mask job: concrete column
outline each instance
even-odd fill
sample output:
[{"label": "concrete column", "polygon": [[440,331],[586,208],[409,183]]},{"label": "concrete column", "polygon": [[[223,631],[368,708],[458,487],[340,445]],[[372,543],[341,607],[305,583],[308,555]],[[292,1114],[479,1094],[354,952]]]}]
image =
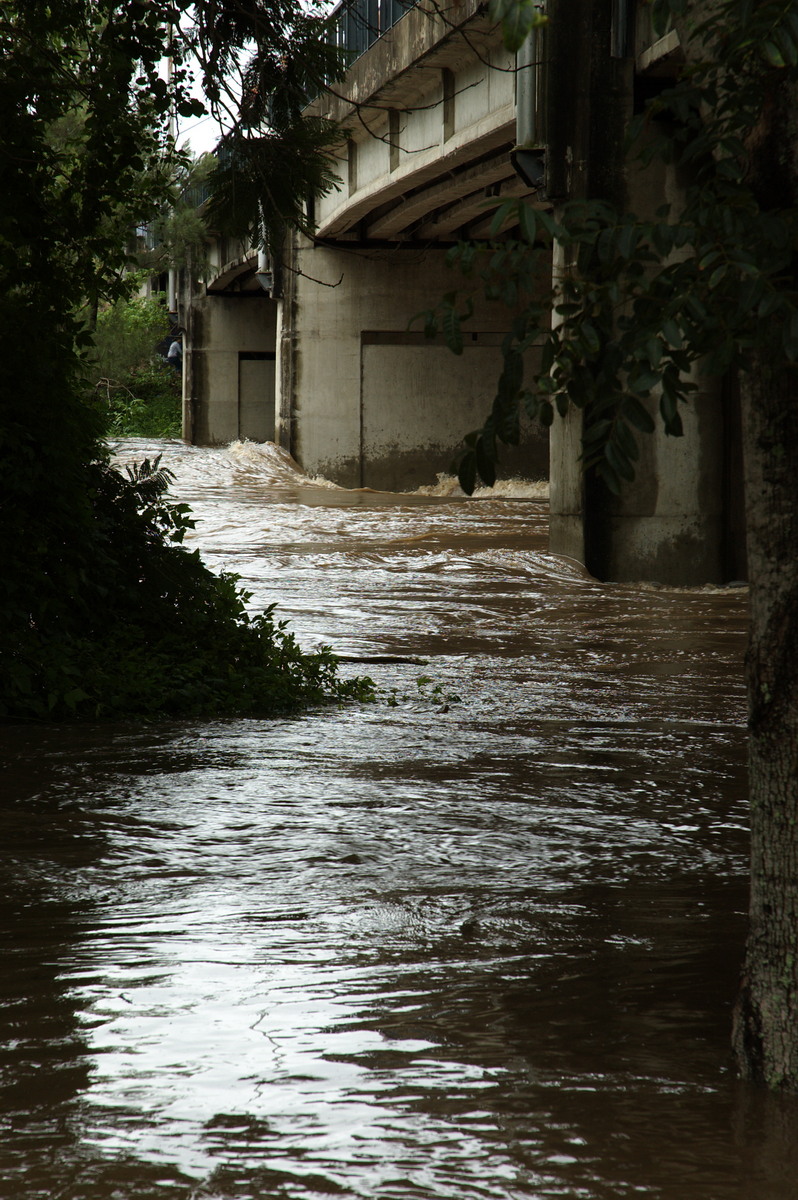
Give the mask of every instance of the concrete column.
[{"label": "concrete column", "polygon": [[255,441],[273,440],[275,436],[275,392],[276,328],[277,303],[260,291],[238,295],[204,295],[191,301],[187,323],[186,352],[186,400],[184,416],[184,438],[200,445],[218,445],[245,438]]},{"label": "concrete column", "polygon": [[[698,389],[689,403],[680,408],[685,434],[679,438],[666,436],[658,410],[659,398],[653,395],[649,407],[657,427],[652,435],[635,434],[640,451],[635,482],[625,487],[620,497],[611,497],[598,481],[587,481],[586,495],[588,499],[586,565],[600,577],[618,580],[648,579],[668,583],[693,585],[724,580],[724,468],[725,440],[721,382],[697,371],[694,376]],[[627,172],[628,208],[644,219],[668,200],[678,207],[683,195],[682,183],[673,167],[655,163],[643,170],[631,162]]]},{"label": "concrete column", "polygon": [[[551,550],[580,559],[597,578],[627,581],[646,579],[674,584],[695,585],[740,576],[740,555],[730,552],[728,525],[729,403],[722,398],[720,381],[697,375],[699,389],[689,406],[682,407],[684,437],[666,437],[657,413],[658,399],[652,396],[651,408],[658,430],[650,436],[636,435],[640,450],[636,480],[615,498],[596,477],[581,478],[581,412],[572,412],[564,421],[557,417],[551,432]],[[564,24],[563,0],[553,0],[549,106],[558,107],[549,142],[551,185],[557,198],[604,198],[645,218],[668,200],[678,205],[684,187],[673,168],[655,164],[644,168],[621,157],[626,119],[631,115],[633,92],[632,60],[611,59],[611,4],[606,0],[575,0],[582,22],[570,8],[568,25]],[[566,94],[572,77],[590,80],[590,103]]]},{"label": "concrete column", "polygon": [[[314,245],[299,237],[292,248],[285,277],[280,344],[280,441],[309,473],[320,473],[345,486],[400,491],[435,482],[437,474],[448,471],[466,433],[481,426],[490,411],[501,366],[501,342],[510,319],[503,305],[482,303],[464,329],[464,353],[453,355],[441,338],[425,339],[421,322],[412,323],[412,317],[464,282],[445,265],[443,250],[399,249],[373,250]],[[504,475],[521,474],[529,478],[544,478],[547,468],[547,439],[539,431],[524,448],[507,451],[500,464]]]}]

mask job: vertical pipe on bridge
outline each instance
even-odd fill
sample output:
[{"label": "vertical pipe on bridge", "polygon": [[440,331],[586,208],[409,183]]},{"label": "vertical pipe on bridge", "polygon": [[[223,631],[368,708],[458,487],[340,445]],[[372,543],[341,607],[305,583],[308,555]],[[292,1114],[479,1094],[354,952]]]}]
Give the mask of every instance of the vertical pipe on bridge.
[{"label": "vertical pipe on bridge", "polygon": [[[538,190],[544,182],[544,152],[542,148],[543,138],[539,110],[541,59],[541,36],[538,29],[533,28],[516,54],[516,145],[511,154],[512,164],[517,174],[534,190]],[[539,13],[544,11],[543,2],[535,6]]]},{"label": "vertical pipe on bridge", "polygon": [[516,54],[516,142],[519,147],[530,148],[537,148],[538,140],[537,86],[538,82],[538,29],[532,29]]}]

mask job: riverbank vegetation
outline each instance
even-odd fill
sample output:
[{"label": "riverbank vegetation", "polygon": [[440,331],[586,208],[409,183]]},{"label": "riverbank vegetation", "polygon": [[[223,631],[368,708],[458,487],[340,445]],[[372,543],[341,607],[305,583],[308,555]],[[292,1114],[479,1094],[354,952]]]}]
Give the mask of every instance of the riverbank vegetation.
[{"label": "riverbank vegetation", "polygon": [[[196,116],[202,107],[188,95],[182,47],[175,32],[188,3],[81,0],[55,8],[42,0],[4,0],[0,10],[0,103],[4,116],[4,151],[0,158],[0,393],[0,720],[265,714],[371,694],[367,680],[342,681],[330,652],[305,655],[271,611],[252,617],[232,577],[215,575],[180,545],[190,514],[165,499],[166,475],[152,464],[126,478],[112,468],[106,452],[107,413],[85,382],[95,356],[94,328],[131,312],[132,262],[126,250],[132,228],[164,211],[178,159],[168,137],[169,112]],[[275,4],[272,11],[275,54],[287,53],[291,44],[291,6]],[[173,58],[172,91],[159,72],[168,50]]]},{"label": "riverbank vegetation", "polygon": [[157,348],[169,342],[170,322],[163,297],[156,294],[150,297],[136,296],[121,299],[98,312],[91,351],[87,356],[86,380],[92,392],[91,398],[101,408],[109,435],[160,438],[180,438],[182,422],[182,392],[180,376],[165,360]]},{"label": "riverbank vegetation", "polygon": [[[37,612],[47,616],[18,623],[16,653],[7,660],[2,694],[7,716],[32,719],[142,715],[146,717],[256,715],[290,711],[331,700],[370,699],[371,687],[365,679],[342,681],[330,651],[305,654],[271,609],[251,616],[247,610],[248,595],[238,588],[235,576],[210,572],[198,555],[180,548],[186,530],[193,525],[188,507],[167,501],[170,473],[148,459],[128,470],[126,478],[99,458],[89,468],[90,491],[84,528],[92,536],[52,580],[32,561],[27,583],[38,595]],[[63,582],[68,570],[74,590],[59,596],[53,583]]]}]

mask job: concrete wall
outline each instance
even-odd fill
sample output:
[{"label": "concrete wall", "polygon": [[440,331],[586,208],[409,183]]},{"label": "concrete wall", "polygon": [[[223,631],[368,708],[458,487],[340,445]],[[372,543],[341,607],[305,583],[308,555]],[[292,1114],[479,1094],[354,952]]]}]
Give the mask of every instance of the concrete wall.
[{"label": "concrete wall", "polygon": [[[726,525],[728,501],[726,486],[728,446],[726,409],[719,380],[695,374],[699,390],[681,412],[685,434],[680,438],[666,437],[658,411],[658,396],[653,395],[649,407],[657,428],[653,435],[634,434],[641,454],[635,468],[637,478],[616,498],[595,480],[583,479],[581,465],[582,413],[573,410],[564,421],[557,417],[551,431],[551,505],[550,548],[581,561],[598,577],[616,580],[644,579],[689,585],[720,581],[739,572],[739,563],[727,567]],[[626,180],[629,207],[643,217],[667,201],[679,204],[682,186],[672,167],[655,164],[644,172],[631,169]]]},{"label": "concrete wall", "polygon": [[210,295],[195,297],[188,309],[184,390],[184,436],[196,444],[215,445],[245,438],[256,441],[275,440],[275,386],[277,303],[264,294],[252,293],[238,296]]},{"label": "concrete wall", "polygon": [[[658,413],[658,396],[652,395],[650,407],[658,429],[650,436],[635,435],[640,451],[634,484],[624,486],[621,497],[612,496],[598,478],[581,476],[581,413],[572,411],[564,421],[557,417],[551,431],[551,550],[579,559],[599,578],[625,581],[644,579],[687,586],[739,578],[745,571],[739,512],[742,482],[729,486],[737,458],[739,437],[733,399],[721,381],[698,373],[695,378],[698,388],[689,405],[682,406],[683,438],[666,437]],[[642,9],[636,44],[637,60],[609,58],[611,5],[603,0],[552,0],[551,15],[556,27],[551,42],[549,109],[554,114],[549,122],[550,192],[559,199],[594,197],[606,198],[646,219],[667,201],[678,210],[687,182],[670,166],[626,161],[620,154],[626,122],[631,115],[634,98],[634,71],[661,71],[667,82],[679,40],[670,35],[651,47],[645,37],[647,10]],[[583,94],[576,94],[571,87],[566,66],[584,82]],[[574,4],[581,8],[580,36],[574,36],[567,22],[575,19]]]},{"label": "concrete wall", "polygon": [[[292,269],[287,271],[280,348],[281,365],[279,439],[309,473],[320,473],[343,485],[399,491],[434,482],[438,472],[447,472],[465,434],[481,426],[491,407],[501,366],[500,344],[508,323],[508,312],[501,304],[480,306],[466,326],[463,356],[455,356],[441,340],[425,340],[420,322],[408,328],[412,317],[458,285],[459,277],[446,268],[442,250],[357,251],[316,246],[300,238],[294,247]],[[521,449],[502,454],[502,472],[536,479],[546,475],[548,454],[546,435],[541,430]]]},{"label": "concrete wall", "polygon": [[[618,498],[605,495],[600,487],[588,487],[587,496],[596,513],[592,518],[588,508],[589,541],[586,556],[596,574],[614,580],[645,579],[690,585],[724,580],[724,464],[726,443],[720,381],[696,371],[693,378],[698,387],[689,404],[680,407],[684,431],[680,439],[665,435],[658,410],[659,394],[653,394],[649,407],[657,427],[654,435],[635,435],[640,451],[635,480]],[[671,203],[677,211],[683,199],[685,182],[673,167],[655,161],[642,171],[633,161],[626,170],[626,185],[629,207],[642,218],[652,217],[663,203]]]},{"label": "concrete wall", "polygon": [[711,387],[696,394],[682,411],[684,437],[666,437],[660,428],[651,436],[639,436],[640,458],[636,465],[637,479],[618,497],[603,496],[601,487],[588,484],[587,497],[600,521],[588,515],[589,541],[587,559],[593,571],[604,578],[619,580],[645,579],[688,586],[724,580],[724,438],[722,405],[717,388]]},{"label": "concrete wall", "polygon": [[[550,549],[583,562],[597,577],[619,581],[647,580],[691,586],[740,576],[741,568],[739,555],[728,561],[726,473],[727,453],[724,405],[716,387],[698,395],[682,412],[684,437],[667,438],[660,427],[653,435],[636,435],[640,451],[634,484],[626,484],[620,497],[612,496],[597,480],[584,479],[580,464],[582,413],[573,409],[564,420],[556,416],[551,432],[551,490]],[[650,405],[656,421],[655,403]]]}]

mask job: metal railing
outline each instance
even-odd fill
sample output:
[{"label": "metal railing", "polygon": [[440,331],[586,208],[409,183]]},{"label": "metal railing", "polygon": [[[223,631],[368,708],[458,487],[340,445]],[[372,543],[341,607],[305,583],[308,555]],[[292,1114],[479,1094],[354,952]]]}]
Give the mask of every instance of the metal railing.
[{"label": "metal railing", "polygon": [[416,0],[344,0],[332,11],[333,44],[345,52],[347,66],[364,53],[411,8],[415,6]]},{"label": "metal railing", "polygon": [[207,181],[198,184],[194,184],[184,189],[180,196],[180,202],[185,205],[196,209],[200,208],[209,198],[211,194],[211,189],[210,185]]}]

